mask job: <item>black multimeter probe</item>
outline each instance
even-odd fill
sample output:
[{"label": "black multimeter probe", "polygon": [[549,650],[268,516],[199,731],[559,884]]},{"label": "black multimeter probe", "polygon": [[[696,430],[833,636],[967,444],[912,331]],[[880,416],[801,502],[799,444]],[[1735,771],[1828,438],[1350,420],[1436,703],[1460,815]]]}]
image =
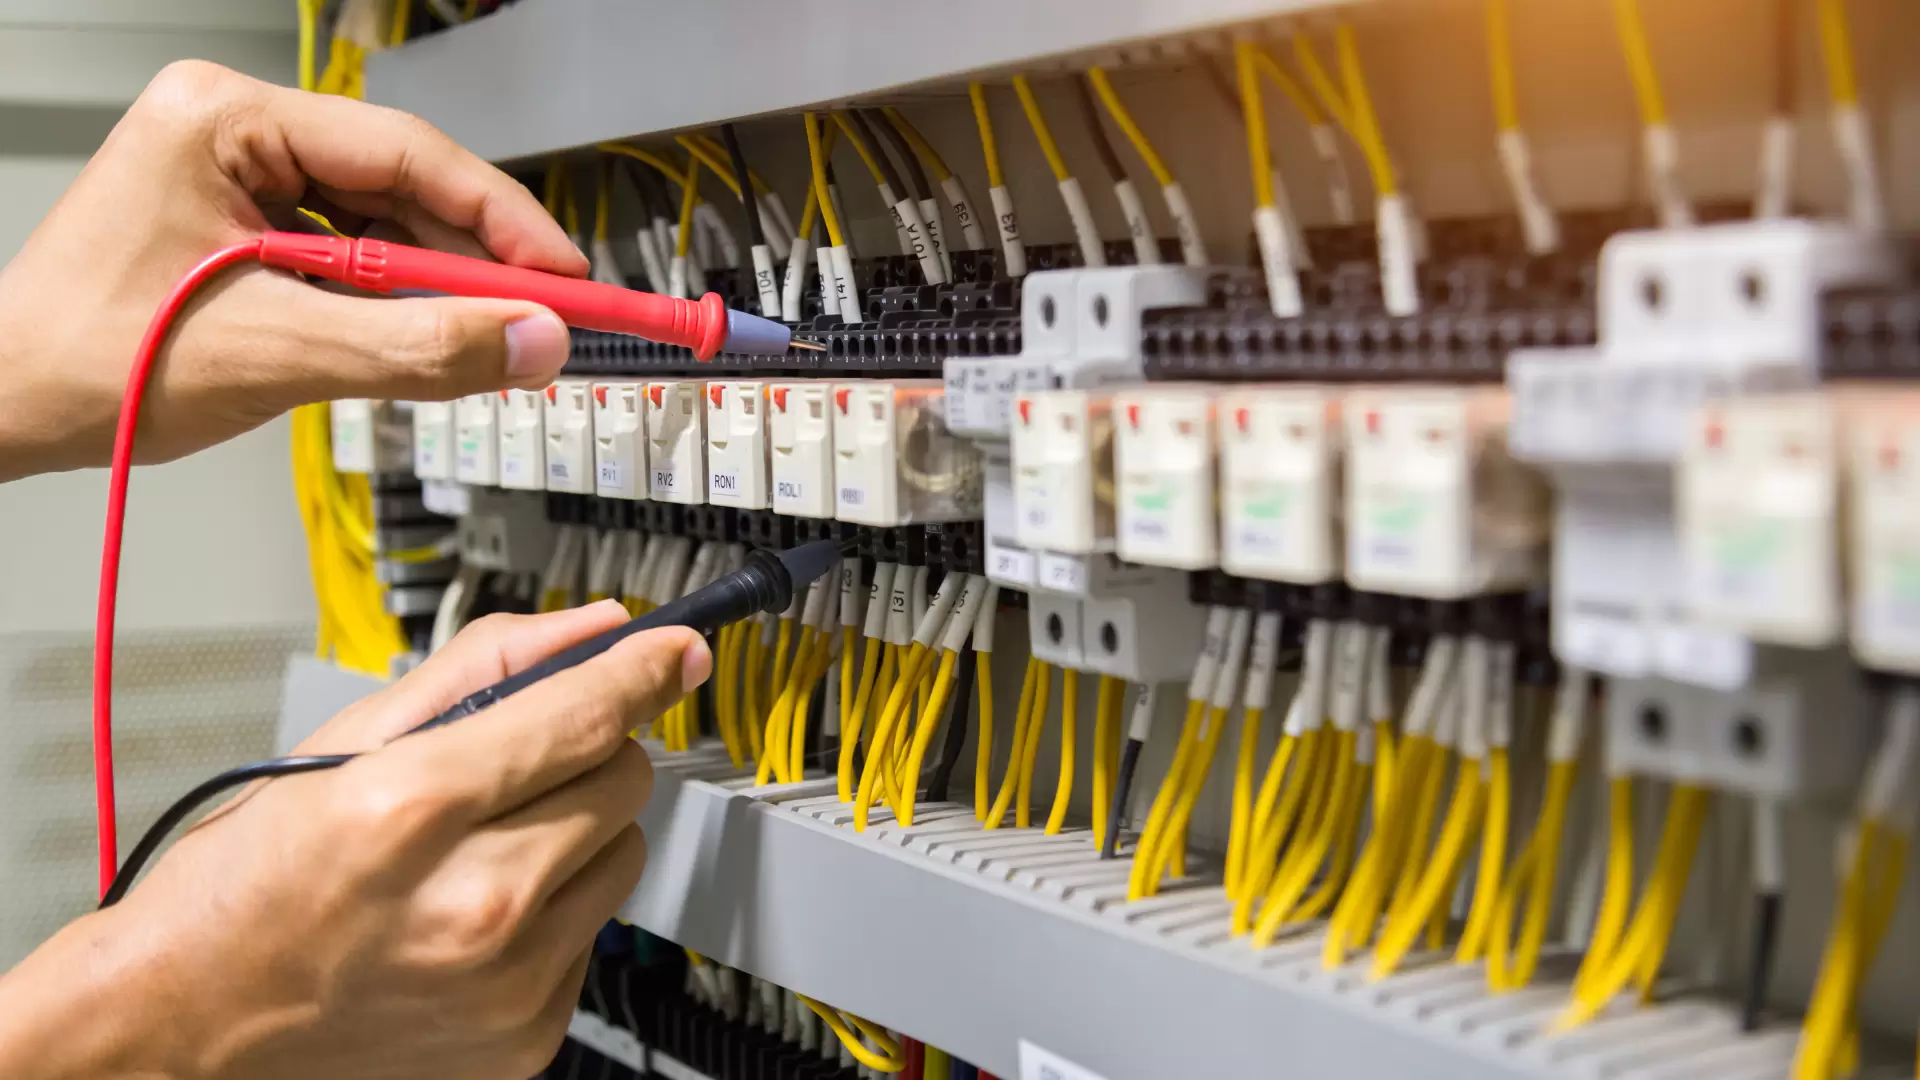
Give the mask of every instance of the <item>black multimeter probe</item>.
[{"label": "black multimeter probe", "polygon": [[[689,594],[559,652],[465,698],[437,716],[406,732],[406,736],[439,727],[473,715],[548,677],[597,656],[624,639],[642,631],[669,626],[686,626],[706,634],[762,612],[785,612],[797,591],[811,585],[838,565],[842,552],[836,540],[819,540],[776,553],[761,551],[750,552],[742,567]],[[215,795],[253,781],[336,768],[360,754],[276,758],[244,765],[208,779],[168,808],[147,831],[119,869],[98,905],[105,909],[122,899],[145,865],[177,825]]]}]

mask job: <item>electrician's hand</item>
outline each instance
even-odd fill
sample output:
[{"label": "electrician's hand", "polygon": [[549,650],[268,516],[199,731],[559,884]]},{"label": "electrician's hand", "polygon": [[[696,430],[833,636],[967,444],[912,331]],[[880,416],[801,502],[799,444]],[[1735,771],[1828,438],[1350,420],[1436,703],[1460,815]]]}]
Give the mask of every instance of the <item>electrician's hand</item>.
[{"label": "electrician's hand", "polygon": [[[410,242],[569,275],[584,275],[589,263],[527,189],[416,117],[356,101],[272,86],[211,64],[191,61],[168,66],[145,90],[0,278],[0,482],[31,473],[105,464],[132,356],[156,307],[180,276],[213,251],[293,220],[296,206],[318,208],[351,234],[377,218]],[[343,397],[438,399],[511,386],[542,387],[557,373],[567,356],[566,328],[545,308],[525,302],[470,299],[381,300],[330,293],[286,274],[255,268],[230,272],[204,291],[163,352],[144,405],[135,451],[140,461],[174,459],[251,429],[297,405]]]},{"label": "electrician's hand", "polygon": [[[578,998],[595,934],[637,885],[647,852],[635,819],[653,784],[647,755],[628,735],[707,678],[712,660],[699,634],[679,627],[648,631],[457,724],[388,742],[473,691],[627,618],[617,602],[562,613],[480,619],[407,678],[342,713],[299,749],[300,754],[379,750],[334,771],[284,778],[250,789],[179,841],[119,906],[79,920],[0,982],[0,1075],[11,1077],[138,1075],[212,1080],[457,1077],[520,1080],[537,1073],[559,1046]],[[42,1064],[120,1034],[145,1048],[118,1072],[96,1057],[63,1070]],[[22,1024],[48,1044],[22,1053]],[[66,1024],[49,1017],[69,1005]]]}]

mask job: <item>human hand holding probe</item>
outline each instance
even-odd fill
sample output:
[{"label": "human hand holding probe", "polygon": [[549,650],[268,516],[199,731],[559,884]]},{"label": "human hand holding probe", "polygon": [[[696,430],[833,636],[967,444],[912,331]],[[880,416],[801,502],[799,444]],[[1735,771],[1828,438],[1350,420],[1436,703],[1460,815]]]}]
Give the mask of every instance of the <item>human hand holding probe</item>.
[{"label": "human hand holding probe", "polygon": [[[667,627],[633,635],[489,709],[485,718],[397,739],[469,694],[628,621],[616,603],[536,617],[493,616],[473,624],[415,672],[339,714],[296,752],[313,758],[363,754],[337,769],[251,788],[181,837],[121,905],[77,918],[0,978],[0,1074],[18,1080],[117,1075],[312,1078],[379,1073],[518,1080],[539,1070],[561,1040],[587,966],[586,942],[634,889],[646,857],[636,818],[652,787],[646,751],[626,736],[708,677],[712,659],[697,632]],[[184,62],[157,76],[0,276],[0,480],[107,464],[135,354],[155,311],[207,254],[252,241],[310,207],[351,235],[377,229],[416,244],[570,278],[584,277],[588,263],[524,187],[414,117],[350,100],[276,88],[209,64]],[[569,356],[566,325],[525,293],[377,299],[314,287],[291,273],[238,264],[193,296],[178,327],[149,343],[150,389],[126,426],[141,462],[177,459],[250,430],[300,404],[346,397],[435,400],[551,382]]]}]

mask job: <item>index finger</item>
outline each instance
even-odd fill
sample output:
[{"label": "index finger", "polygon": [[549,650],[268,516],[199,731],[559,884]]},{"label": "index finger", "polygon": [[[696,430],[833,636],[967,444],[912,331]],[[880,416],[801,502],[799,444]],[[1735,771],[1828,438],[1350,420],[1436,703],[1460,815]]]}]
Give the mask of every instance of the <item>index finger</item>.
[{"label": "index finger", "polygon": [[261,151],[286,154],[302,176],[344,193],[387,193],[414,203],[451,227],[470,231],[503,263],[583,277],[589,263],[529,190],[497,168],[462,147],[432,125],[413,115],[347,98],[275,88],[264,98]]},{"label": "index finger", "polygon": [[625,638],[600,655],[550,677],[488,709],[446,726],[399,739],[368,760],[430,778],[440,799],[464,806],[471,821],[486,821],[514,811],[608,760],[633,730],[658,715],[707,678],[713,661],[701,634],[687,627],[660,627]]}]

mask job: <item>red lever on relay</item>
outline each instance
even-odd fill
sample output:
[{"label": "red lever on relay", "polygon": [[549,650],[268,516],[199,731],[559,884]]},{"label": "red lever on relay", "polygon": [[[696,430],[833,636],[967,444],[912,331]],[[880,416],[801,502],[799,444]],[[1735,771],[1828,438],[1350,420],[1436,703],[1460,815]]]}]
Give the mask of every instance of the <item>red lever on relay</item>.
[{"label": "red lever on relay", "polygon": [[270,231],[262,237],[259,258],[264,265],[305,273],[370,291],[421,290],[464,296],[525,300],[545,305],[570,326],[629,334],[690,349],[701,362],[722,351],[754,355],[781,355],[791,347],[821,348],[808,341],[793,342],[789,329],[781,323],[725,307],[719,295],[710,292],[697,301],[626,289],[621,287],[383,241]]}]

